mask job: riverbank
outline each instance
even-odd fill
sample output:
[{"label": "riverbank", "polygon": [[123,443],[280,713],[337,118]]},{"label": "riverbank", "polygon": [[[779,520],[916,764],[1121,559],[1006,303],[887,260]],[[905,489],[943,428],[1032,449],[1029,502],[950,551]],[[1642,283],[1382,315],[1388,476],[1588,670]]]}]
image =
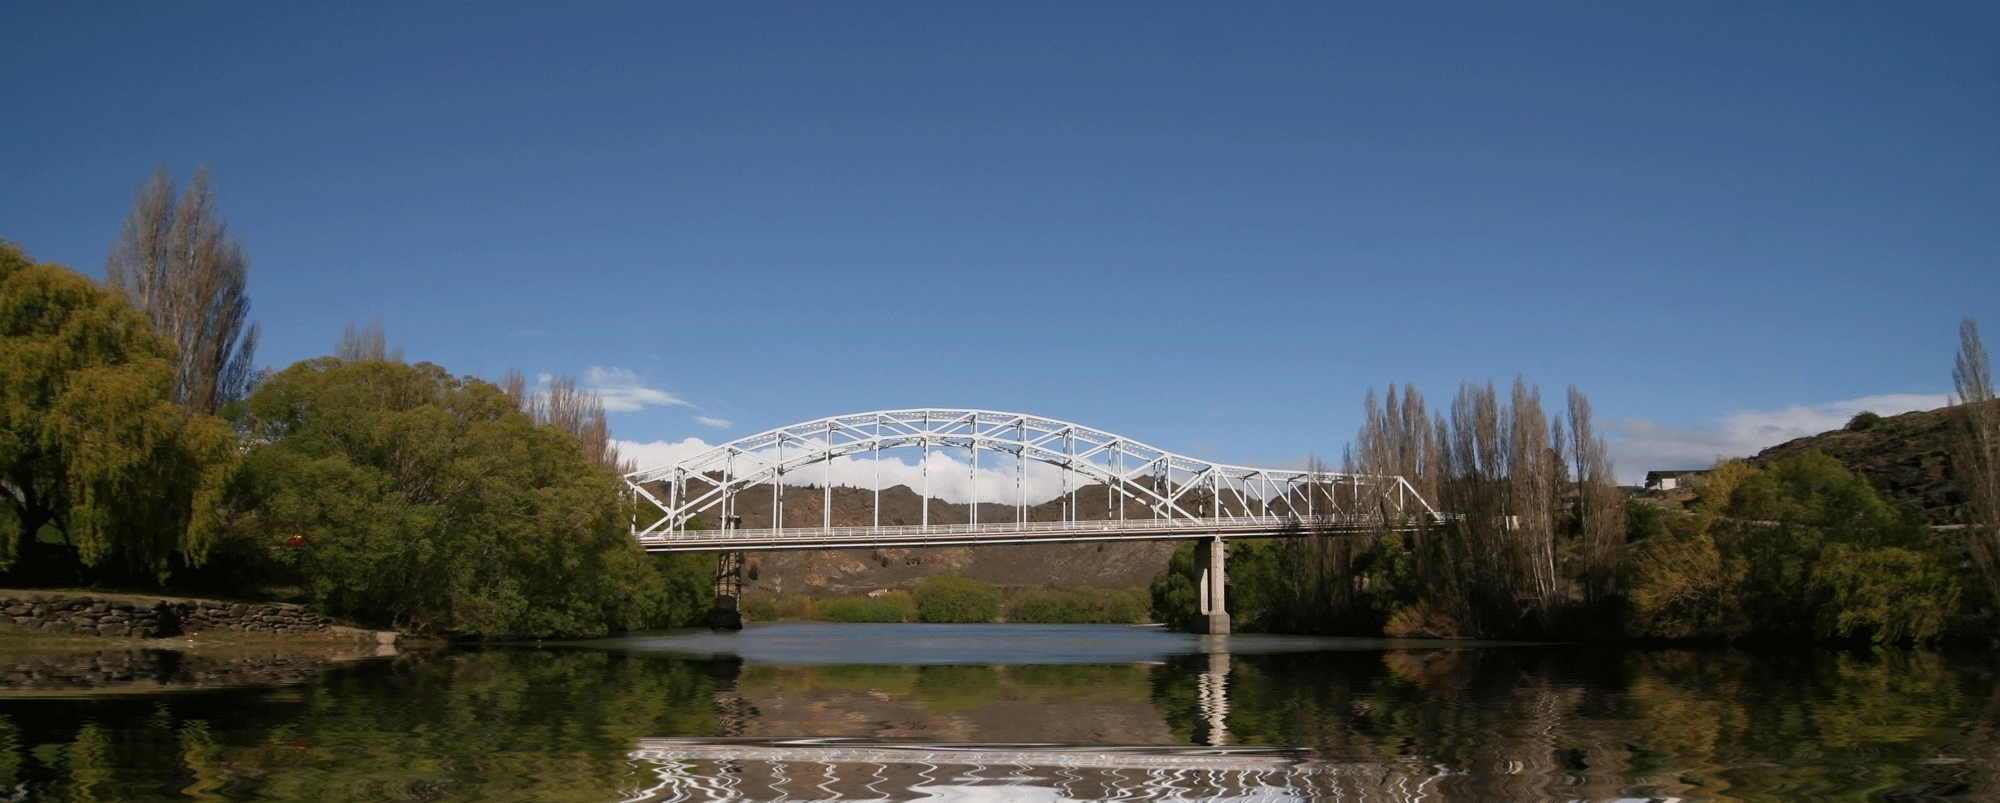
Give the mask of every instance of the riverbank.
[{"label": "riverbank", "polygon": [[[404,639],[400,634],[331,624],[307,606],[67,589],[17,590],[0,588],[0,698],[124,695],[238,686],[287,685],[314,682],[329,665],[389,657],[426,644]],[[166,628],[173,635],[150,635]]]},{"label": "riverbank", "polygon": [[220,655],[287,653],[301,655],[394,654],[399,646],[413,646],[403,634],[333,624],[308,605],[138,594],[79,589],[0,589],[0,655],[118,650],[170,650]]}]

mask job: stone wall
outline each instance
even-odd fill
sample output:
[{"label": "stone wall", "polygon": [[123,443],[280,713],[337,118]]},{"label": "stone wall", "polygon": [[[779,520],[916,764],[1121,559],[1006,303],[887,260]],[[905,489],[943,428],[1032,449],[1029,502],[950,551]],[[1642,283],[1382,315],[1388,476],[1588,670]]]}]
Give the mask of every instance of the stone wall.
[{"label": "stone wall", "polygon": [[192,687],[257,684],[287,684],[308,682],[316,678],[329,659],[315,656],[257,656],[213,657],[162,649],[135,649],[131,650],[18,656],[0,666],[0,691],[60,691]]},{"label": "stone wall", "polygon": [[0,616],[16,627],[50,633],[153,638],[221,630],[272,633],[302,633],[323,631],[329,624],[312,606],[287,603],[237,603],[202,600],[158,600],[151,603],[77,596],[31,594],[23,598],[0,598]]}]

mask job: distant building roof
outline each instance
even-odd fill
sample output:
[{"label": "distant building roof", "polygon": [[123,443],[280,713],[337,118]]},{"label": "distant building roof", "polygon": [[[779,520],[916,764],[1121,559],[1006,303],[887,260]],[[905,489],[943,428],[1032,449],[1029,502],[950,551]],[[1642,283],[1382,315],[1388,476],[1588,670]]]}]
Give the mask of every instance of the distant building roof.
[{"label": "distant building roof", "polygon": [[1705,468],[1696,470],[1663,470],[1649,471],[1645,481],[1645,487],[1651,489],[1669,490],[1679,486],[1681,480],[1709,473]]}]

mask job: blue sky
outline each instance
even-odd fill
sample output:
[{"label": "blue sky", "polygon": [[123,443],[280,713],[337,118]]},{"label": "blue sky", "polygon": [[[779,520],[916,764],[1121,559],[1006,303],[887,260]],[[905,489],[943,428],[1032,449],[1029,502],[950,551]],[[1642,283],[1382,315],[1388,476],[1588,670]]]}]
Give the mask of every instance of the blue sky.
[{"label": "blue sky", "polygon": [[421,3],[417,4],[19,3],[0,4],[0,237],[96,277],[140,182],[163,163],[179,181],[207,162],[220,207],[252,256],[250,292],[264,335],[259,361],[279,367],[331,351],[346,323],[379,317],[407,355],[464,374],[571,374],[601,389],[629,453],[656,457],[826,415],[919,406],[992,408],[1070,420],[1206,459],[1265,466],[1337,457],[1360,423],[1364,393],[1407,381],[1441,408],[1463,380],[1538,383],[1553,402],[1572,383],[1589,394],[1627,480],[1649,469],[1691,467],[1838,424],[1863,407],[1885,413],[1943,403],[1962,316],[2000,332],[2000,6],[1989,3]]}]

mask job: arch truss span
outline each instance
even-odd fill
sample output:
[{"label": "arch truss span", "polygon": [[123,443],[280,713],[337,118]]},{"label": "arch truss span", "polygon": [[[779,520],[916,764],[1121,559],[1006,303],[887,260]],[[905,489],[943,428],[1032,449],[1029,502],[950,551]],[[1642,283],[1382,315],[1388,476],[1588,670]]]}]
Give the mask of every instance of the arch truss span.
[{"label": "arch truss span", "polygon": [[[986,410],[921,408],[840,415],[767,430],[670,464],[633,472],[624,478],[649,515],[634,516],[633,533],[652,550],[714,540],[735,524],[734,542],[769,538],[777,549],[843,545],[947,543],[940,537],[958,533],[956,542],[1007,541],[1009,535],[1042,534],[1018,540],[1110,540],[1114,531],[1133,537],[1188,537],[1225,531],[1249,533],[1280,518],[1295,528],[1337,521],[1351,529],[1438,518],[1436,512],[1403,477],[1226,465],[1180,455],[1105,431],[1044,417]],[[833,487],[866,488],[873,477],[873,507],[868,522],[833,521]],[[883,521],[884,476],[919,497],[913,521]],[[964,521],[933,521],[933,503],[949,489],[966,503]],[[802,520],[785,495],[816,494],[822,498],[809,520]],[[747,509],[738,499],[753,488],[760,490]],[[838,544],[823,537],[836,529],[844,533]],[[744,529],[745,517],[763,526]],[[697,536],[695,521],[711,530]]]}]

